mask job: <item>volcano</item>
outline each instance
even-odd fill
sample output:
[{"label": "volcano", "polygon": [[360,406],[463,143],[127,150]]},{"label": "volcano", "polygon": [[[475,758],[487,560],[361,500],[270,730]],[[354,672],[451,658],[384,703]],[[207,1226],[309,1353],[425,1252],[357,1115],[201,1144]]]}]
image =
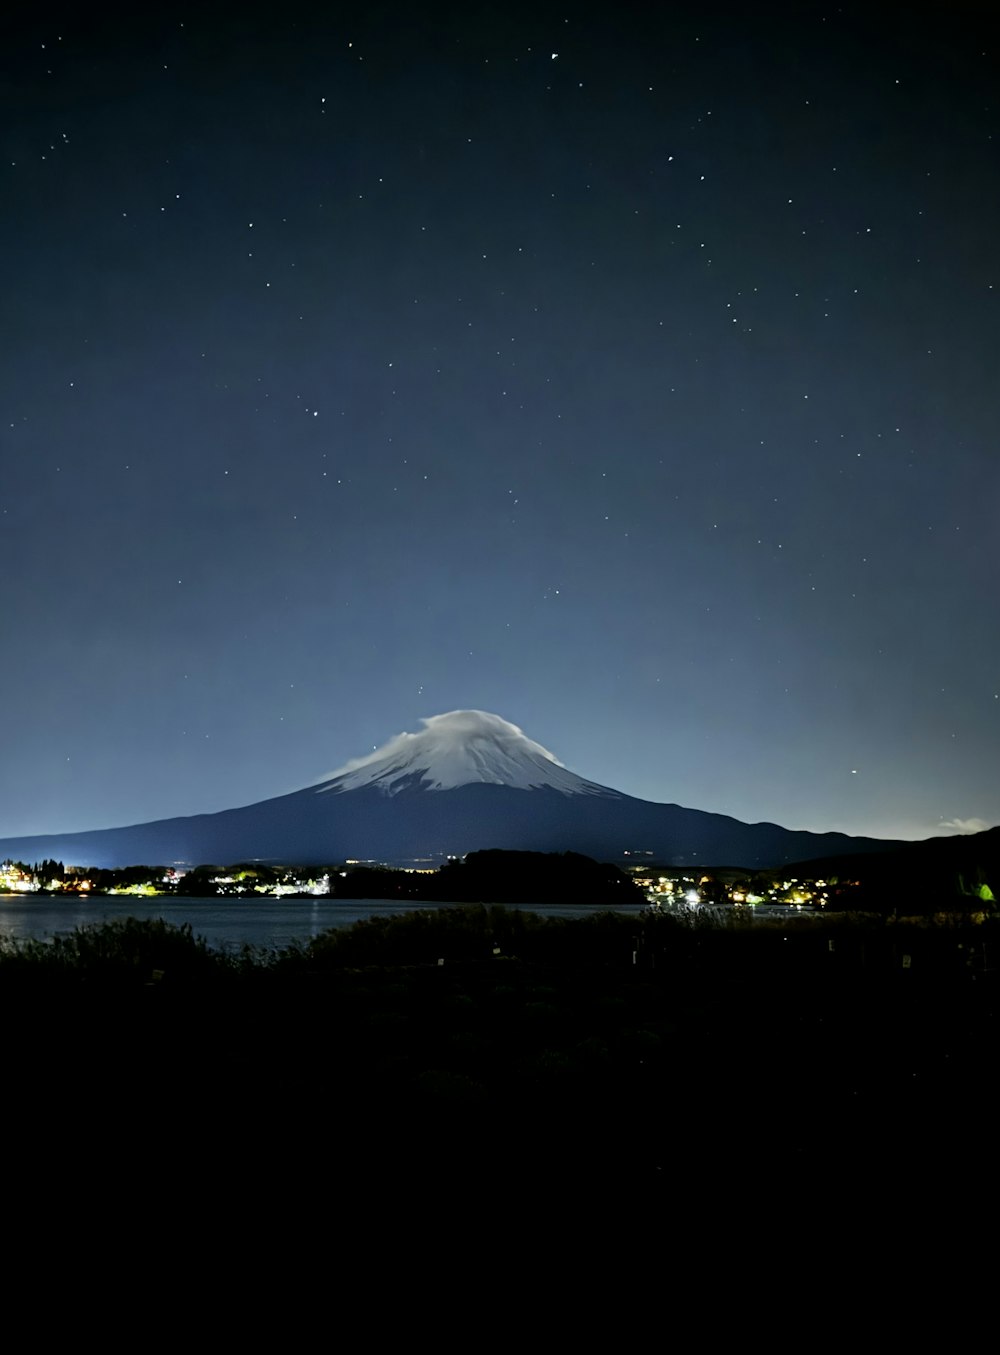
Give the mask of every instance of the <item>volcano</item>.
[{"label": "volcano", "polygon": [[84,866],[228,864],[252,860],[296,864],[331,864],[351,859],[397,864],[434,863],[485,848],[579,853],[607,861],[625,862],[639,858],[674,865],[768,868],[812,858],[887,850],[902,845],[894,841],[791,830],[769,823],[750,824],[719,814],[638,799],[580,777],[517,727],[495,714],[461,709],[425,719],[421,731],[400,734],[368,756],[353,761],[303,790],[239,808],[104,830],[0,840],[0,856],[31,862],[49,858]]}]

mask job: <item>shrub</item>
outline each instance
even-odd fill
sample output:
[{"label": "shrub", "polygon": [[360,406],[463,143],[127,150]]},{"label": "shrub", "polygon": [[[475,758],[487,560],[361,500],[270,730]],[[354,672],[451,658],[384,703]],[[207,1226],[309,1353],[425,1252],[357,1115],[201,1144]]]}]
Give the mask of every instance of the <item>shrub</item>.
[{"label": "shrub", "polygon": [[67,935],[57,935],[48,942],[33,940],[6,942],[0,948],[0,964],[6,972],[25,970],[128,980],[157,981],[218,971],[227,965],[225,957],[211,949],[203,938],[194,936],[190,924],[177,926],[160,919],[139,919],[129,917],[80,927]]}]

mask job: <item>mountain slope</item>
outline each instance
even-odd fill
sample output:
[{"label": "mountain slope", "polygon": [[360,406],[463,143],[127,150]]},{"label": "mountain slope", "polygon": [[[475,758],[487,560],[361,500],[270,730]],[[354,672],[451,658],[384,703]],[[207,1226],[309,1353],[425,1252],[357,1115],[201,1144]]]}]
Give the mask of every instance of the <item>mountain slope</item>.
[{"label": "mountain slope", "polygon": [[485,712],[459,711],[428,719],[422,732],[399,736],[367,758],[356,760],[313,786],[287,795],[218,813],[82,833],[0,840],[0,856],[32,861],[50,857],[81,865],[230,863],[251,858],[305,864],[360,859],[399,863],[422,858],[433,862],[485,848],[577,852],[604,860],[625,860],[639,853],[675,865],[723,864],[762,868],[815,857],[884,851],[899,844],[883,840],[793,831],[769,823],[747,824],[723,815],[636,799],[578,777],[516,727]]}]

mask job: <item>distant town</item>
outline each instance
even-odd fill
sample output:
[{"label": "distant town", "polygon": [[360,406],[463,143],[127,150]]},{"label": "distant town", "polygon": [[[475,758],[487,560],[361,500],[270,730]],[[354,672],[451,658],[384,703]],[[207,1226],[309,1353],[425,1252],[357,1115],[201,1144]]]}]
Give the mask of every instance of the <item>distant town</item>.
[{"label": "distant town", "polygon": [[[386,897],[427,895],[428,877],[440,876],[439,869],[429,866],[398,868],[376,862],[350,860],[337,866],[310,869],[249,863],[226,868],[134,867],[110,870],[71,866],[52,860],[31,864],[9,861],[0,863],[0,893],[33,895],[156,897],[162,896],[266,898],[351,896],[359,888],[367,898],[382,886]],[[772,872],[746,874],[731,870],[706,873],[684,869],[643,865],[630,867],[623,874],[634,886],[629,902],[642,899],[653,909],[684,909],[724,905],[750,908],[771,905],[797,908],[838,910],[848,907],[859,882],[853,880],[791,877]],[[547,868],[539,893],[546,896],[560,873]],[[529,859],[525,876],[530,892],[531,864]],[[567,884],[573,872],[566,866]]]},{"label": "distant town", "polygon": [[404,910],[424,903],[563,904],[689,914],[712,910],[817,914],[863,913],[987,915],[995,911],[996,862],[991,858],[957,858],[945,843],[945,856],[903,853],[877,860],[851,857],[752,871],[737,867],[711,868],[656,864],[647,860],[620,868],[579,854],[484,850],[437,864],[423,859],[404,866],[357,859],[317,867],[250,861],[226,866],[181,864],[100,869],[48,860],[30,863],[8,859],[0,863],[0,895],[31,897],[237,898],[242,899],[318,898],[397,901]]}]

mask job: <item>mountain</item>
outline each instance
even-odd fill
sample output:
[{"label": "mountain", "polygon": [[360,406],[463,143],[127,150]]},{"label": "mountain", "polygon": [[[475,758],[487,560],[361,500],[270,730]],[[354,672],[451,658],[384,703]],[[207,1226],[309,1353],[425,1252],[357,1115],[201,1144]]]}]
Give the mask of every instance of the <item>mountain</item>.
[{"label": "mountain", "polygon": [[858,907],[865,907],[869,899],[882,908],[887,900],[921,905],[913,911],[942,911],[958,896],[993,904],[1000,896],[1000,826],[975,833],[932,838],[921,841],[887,845],[888,851],[860,854],[855,851],[795,864],[802,876],[836,878],[856,881],[862,891],[855,896]]},{"label": "mountain", "polygon": [[0,840],[0,856],[29,862],[52,858],[79,865],[110,867],[132,864],[226,864],[253,859],[306,864],[358,859],[400,864],[422,860],[430,864],[479,849],[571,851],[612,862],[643,858],[674,865],[729,865],[761,869],[817,857],[887,851],[899,842],[788,830],[772,823],[747,824],[727,816],[634,798],[580,777],[514,725],[496,715],[478,711],[454,711],[424,720],[421,732],[401,734],[367,757],[356,759],[311,787],[241,808],[105,830]]}]

